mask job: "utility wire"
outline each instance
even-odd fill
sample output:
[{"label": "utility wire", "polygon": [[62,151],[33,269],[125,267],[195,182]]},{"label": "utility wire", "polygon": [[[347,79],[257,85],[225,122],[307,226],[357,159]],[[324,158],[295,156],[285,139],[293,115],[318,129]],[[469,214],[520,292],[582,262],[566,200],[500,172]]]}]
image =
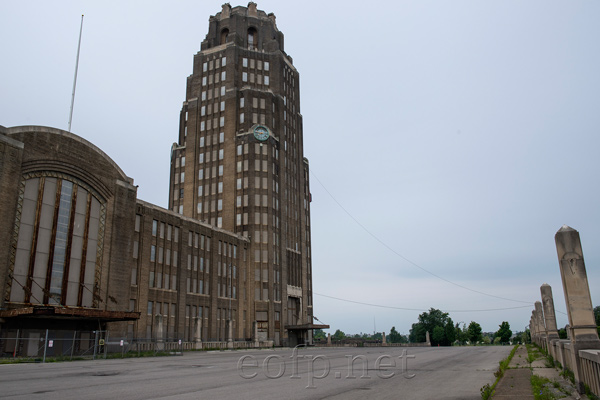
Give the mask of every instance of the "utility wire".
[{"label": "utility wire", "polygon": [[340,208],[358,225],[374,239],[394,254],[410,264],[431,275],[443,281],[466,290],[486,296],[508,301],[526,304],[530,307],[533,302],[530,302],[512,299],[507,298],[490,294],[467,287],[444,278],[422,267],[396,251],[371,232],[363,225],[347,210],[337,200],[328,190],[322,182],[321,182],[312,169],[310,169],[311,174]]},{"label": "utility wire", "polygon": [[[400,307],[394,306],[390,306],[368,303],[345,299],[327,295],[317,293],[313,291],[313,294],[320,296],[345,302],[375,307],[400,310],[411,311],[416,311],[423,312],[428,310]],[[457,310],[440,310],[446,312],[452,312],[456,313],[461,312],[481,312],[496,311],[516,309],[525,308],[529,308],[530,306],[531,305],[519,306],[502,308],[488,309]]]}]

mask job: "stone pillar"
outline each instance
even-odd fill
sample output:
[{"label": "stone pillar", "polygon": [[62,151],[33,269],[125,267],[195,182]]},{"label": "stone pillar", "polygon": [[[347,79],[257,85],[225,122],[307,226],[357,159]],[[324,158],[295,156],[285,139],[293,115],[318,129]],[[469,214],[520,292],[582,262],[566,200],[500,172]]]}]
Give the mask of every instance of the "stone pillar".
[{"label": "stone pillar", "polygon": [[163,316],[160,314],[154,315],[155,327],[156,351],[157,350],[161,351],[164,350]]},{"label": "stone pillar", "polygon": [[230,319],[226,321],[227,337],[227,348],[232,349],[233,349],[233,321]]},{"label": "stone pillar", "polygon": [[387,346],[386,339],[386,337],[385,332],[382,332],[382,346]]},{"label": "stone pillar", "polygon": [[530,339],[533,344],[534,342],[534,327],[532,318],[530,318],[529,326],[530,330]]},{"label": "stone pillar", "polygon": [[547,336],[546,339],[548,351],[552,357],[556,359],[556,355],[554,351],[554,345],[553,341],[559,339],[556,321],[552,290],[549,284],[543,284],[540,288],[542,300],[543,310]]},{"label": "stone pillar", "polygon": [[195,317],[194,320],[194,348],[197,350],[202,348],[201,329],[202,331],[202,319],[198,317]]},{"label": "stone pillar", "polygon": [[428,331],[426,331],[426,344],[429,346],[431,346],[430,335]]},{"label": "stone pillar", "polygon": [[327,335],[327,346],[331,346],[332,344],[331,339],[331,335],[329,332]]},{"label": "stone pillar", "polygon": [[578,391],[584,394],[584,385],[582,381],[582,366],[578,351],[586,349],[600,349],[600,341],[596,327],[588,281],[579,234],[576,230],[565,225],[555,234],[555,240],[569,322],[571,334],[571,347],[573,359],[573,370]]},{"label": "stone pillar", "polygon": [[538,340],[537,324],[536,319],[535,308],[532,312],[532,313],[530,321],[531,329],[531,337],[532,343],[537,344]]},{"label": "stone pillar", "polygon": [[539,341],[538,345],[543,348],[545,348],[546,342],[546,337],[547,337],[543,311],[542,307],[542,303],[539,301],[535,301],[535,309],[537,320],[539,335],[538,341]]}]

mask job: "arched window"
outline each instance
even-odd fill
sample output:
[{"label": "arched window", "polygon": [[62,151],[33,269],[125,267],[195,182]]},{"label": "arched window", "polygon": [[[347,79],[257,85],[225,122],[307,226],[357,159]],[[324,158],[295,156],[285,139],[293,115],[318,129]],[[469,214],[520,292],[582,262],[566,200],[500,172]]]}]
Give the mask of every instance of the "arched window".
[{"label": "arched window", "polygon": [[21,217],[18,221],[18,235],[10,296],[10,302],[42,304],[58,304],[70,306],[94,307],[94,295],[97,265],[101,264],[100,257],[103,239],[105,207],[103,199],[88,185],[71,176],[54,172],[29,173],[24,177],[23,198],[20,205]]},{"label": "arched window", "polygon": [[248,41],[248,48],[256,51],[258,42],[258,37],[257,32],[255,28],[249,28],[247,37]]},{"label": "arched window", "polygon": [[227,37],[229,33],[229,30],[226,28],[221,31],[220,42],[220,44],[225,44],[226,42]]}]

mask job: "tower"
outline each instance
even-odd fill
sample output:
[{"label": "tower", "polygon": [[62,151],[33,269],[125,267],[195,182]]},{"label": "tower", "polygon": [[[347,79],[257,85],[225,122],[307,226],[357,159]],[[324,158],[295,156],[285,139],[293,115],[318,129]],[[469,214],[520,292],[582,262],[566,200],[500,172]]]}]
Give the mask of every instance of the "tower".
[{"label": "tower", "polygon": [[309,172],[308,160],[303,157],[302,117],[300,112],[299,75],[290,56],[284,52],[284,35],[277,28],[274,15],[257,9],[257,5],[251,1],[247,7],[232,7],[224,3],[221,12],[209,18],[209,30],[199,52],[194,56],[193,73],[187,78],[186,95],[181,112],[178,142],[172,145],[169,208],[183,215],[247,237],[249,241],[237,274],[231,272],[231,266],[222,266],[228,272],[220,275],[221,285],[229,285],[228,278],[237,280],[238,293],[222,290],[223,299],[233,297],[238,299],[240,323],[235,326],[234,336],[240,338],[253,336],[255,320],[259,340],[273,339],[276,344],[293,344],[306,340],[312,320],[312,297]]}]

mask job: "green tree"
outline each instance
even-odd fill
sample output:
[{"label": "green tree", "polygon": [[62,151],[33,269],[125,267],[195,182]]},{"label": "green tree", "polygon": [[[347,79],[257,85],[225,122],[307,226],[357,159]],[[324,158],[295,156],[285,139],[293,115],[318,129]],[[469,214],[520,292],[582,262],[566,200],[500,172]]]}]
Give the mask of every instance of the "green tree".
[{"label": "green tree", "polygon": [[332,334],[332,340],[340,341],[344,339],[346,337],[345,333],[338,329],[337,329],[334,334],[333,336]]},{"label": "green tree", "polygon": [[455,330],[453,322],[451,318],[448,318],[448,320],[445,327],[445,335],[446,345],[450,346],[455,342],[456,338],[456,330]]},{"label": "green tree", "polygon": [[315,329],[313,335],[314,340],[325,340],[326,338],[326,336],[323,330],[321,329]]},{"label": "green tree", "polygon": [[559,336],[559,339],[567,339],[568,337],[567,332],[565,328],[560,328],[558,332]]},{"label": "green tree", "polygon": [[463,326],[461,329],[460,324],[461,323],[457,323],[455,326],[455,331],[456,339],[459,343],[464,345],[468,339],[466,326],[463,322]]},{"label": "green tree", "polygon": [[[414,343],[425,342],[426,338],[426,332],[429,332],[432,345],[434,346],[441,345],[446,345],[450,344],[447,340],[444,329],[450,319],[447,314],[437,309],[431,308],[429,312],[425,312],[419,315],[419,322],[412,324],[409,336],[409,342]],[[441,326],[443,334],[438,333],[434,336],[434,329]]]},{"label": "green tree", "polygon": [[444,343],[445,341],[445,331],[443,326],[434,326],[433,332],[431,336],[431,340],[432,344],[436,343],[436,344],[440,345]]},{"label": "green tree", "polygon": [[472,344],[478,344],[476,343],[482,340],[482,330],[481,326],[477,323],[473,321],[469,324],[467,331],[467,335],[468,339],[471,343]]},{"label": "green tree", "polygon": [[499,337],[501,343],[509,343],[512,333],[509,323],[505,321],[503,321],[499,327],[500,328],[496,333],[496,337]]},{"label": "green tree", "polygon": [[391,343],[401,343],[402,337],[397,331],[395,327],[396,326],[393,326],[390,331],[387,337],[387,341],[388,341]]},{"label": "green tree", "polygon": [[501,338],[498,336],[496,336],[493,341],[493,344],[496,345],[502,344],[501,343]]}]

